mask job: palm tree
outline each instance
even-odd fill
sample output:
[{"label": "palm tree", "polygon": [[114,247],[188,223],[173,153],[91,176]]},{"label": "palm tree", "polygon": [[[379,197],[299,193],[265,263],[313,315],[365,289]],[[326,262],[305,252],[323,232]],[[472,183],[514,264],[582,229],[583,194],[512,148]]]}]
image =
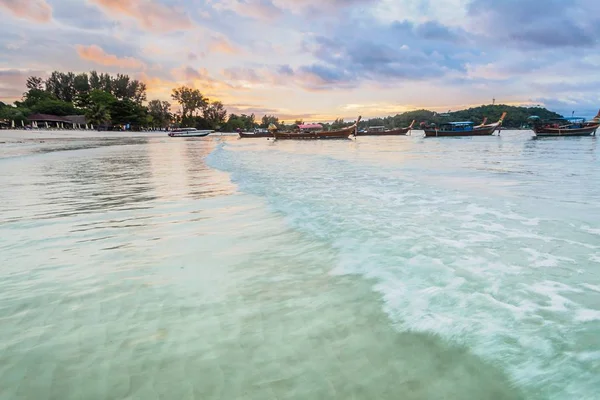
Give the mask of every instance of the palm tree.
[{"label": "palm tree", "polygon": [[92,124],[98,126],[105,124],[110,121],[111,117],[110,113],[106,107],[106,106],[99,104],[91,104],[89,108],[87,109],[86,114],[86,118],[87,122]]}]

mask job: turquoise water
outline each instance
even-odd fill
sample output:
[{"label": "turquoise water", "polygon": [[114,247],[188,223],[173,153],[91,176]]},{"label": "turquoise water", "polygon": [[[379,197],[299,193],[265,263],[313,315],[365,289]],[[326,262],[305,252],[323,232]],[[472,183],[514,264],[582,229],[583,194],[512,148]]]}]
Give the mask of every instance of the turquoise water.
[{"label": "turquoise water", "polygon": [[177,140],[155,137],[28,141],[0,144],[0,399],[282,399],[435,399],[573,399],[593,399],[600,390],[600,173],[596,137],[532,141],[529,132],[503,132],[501,137],[424,139],[417,137],[366,138],[345,142],[276,142],[229,137]]}]

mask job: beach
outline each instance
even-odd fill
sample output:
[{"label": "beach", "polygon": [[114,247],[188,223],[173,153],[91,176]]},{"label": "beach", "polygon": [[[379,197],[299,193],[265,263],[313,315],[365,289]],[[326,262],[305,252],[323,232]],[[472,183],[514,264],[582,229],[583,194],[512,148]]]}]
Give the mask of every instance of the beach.
[{"label": "beach", "polygon": [[363,137],[346,141],[287,142],[214,135],[195,139],[166,138],[165,133],[0,131],[0,326],[0,399],[440,399],[593,399],[600,390],[600,196],[600,154],[596,137],[533,139],[530,131],[503,131],[498,137],[422,138],[417,130],[409,137]]}]

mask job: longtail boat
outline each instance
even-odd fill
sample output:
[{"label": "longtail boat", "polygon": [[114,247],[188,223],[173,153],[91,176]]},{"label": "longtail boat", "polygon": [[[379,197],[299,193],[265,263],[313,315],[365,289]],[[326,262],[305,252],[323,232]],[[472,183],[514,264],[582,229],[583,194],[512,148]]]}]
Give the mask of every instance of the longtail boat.
[{"label": "longtail boat", "polygon": [[414,125],[415,121],[413,120],[409,127],[390,129],[386,130],[382,127],[371,127],[364,131],[360,132],[360,131],[356,133],[356,136],[386,136],[401,135],[405,135],[412,130]]},{"label": "longtail boat", "polygon": [[252,133],[248,132],[238,132],[239,137],[242,138],[270,138],[274,135],[270,132],[261,132],[257,131]]},{"label": "longtail boat", "polygon": [[360,115],[356,122],[352,125],[348,127],[338,130],[330,131],[303,131],[292,133],[287,133],[274,131],[273,134],[275,139],[278,140],[282,139],[289,140],[305,140],[328,139],[348,139],[352,135],[356,135],[356,129],[361,119]]},{"label": "longtail boat", "polygon": [[496,130],[500,128],[507,113],[504,112],[498,122],[491,124],[483,124],[475,126],[473,122],[468,121],[462,122],[455,122],[443,123],[438,127],[424,127],[425,137],[449,137],[472,136],[488,136],[493,134]]},{"label": "longtail boat", "polygon": [[532,128],[536,136],[541,137],[577,136],[586,136],[595,135],[596,131],[600,126],[600,111],[592,120],[586,121],[585,118],[577,117],[551,119],[547,121],[542,121],[539,117],[535,116],[530,117]]}]

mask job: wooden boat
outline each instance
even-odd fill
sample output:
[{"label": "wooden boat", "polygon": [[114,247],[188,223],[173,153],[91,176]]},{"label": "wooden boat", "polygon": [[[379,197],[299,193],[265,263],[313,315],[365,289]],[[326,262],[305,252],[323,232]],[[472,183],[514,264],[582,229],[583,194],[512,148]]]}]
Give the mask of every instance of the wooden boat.
[{"label": "wooden boat", "polygon": [[538,116],[533,116],[529,118],[532,124],[532,128],[536,136],[541,137],[577,136],[588,136],[595,135],[596,131],[600,126],[600,110],[597,115],[592,120],[586,121],[585,118],[577,117],[551,119],[547,121],[542,121]]},{"label": "wooden boat", "polygon": [[268,132],[255,131],[257,132],[238,132],[239,137],[242,138],[268,138],[273,137],[273,133],[266,131]]},{"label": "wooden boat", "polygon": [[449,137],[472,136],[488,136],[493,134],[496,130],[500,128],[507,113],[504,112],[498,122],[491,124],[483,124],[475,126],[473,122],[468,121],[462,122],[452,122],[440,124],[440,127],[424,127],[423,129],[426,137]]},{"label": "wooden boat", "polygon": [[319,131],[315,132],[311,131],[303,131],[292,133],[276,132],[275,130],[273,133],[275,140],[306,140],[329,139],[348,139],[351,135],[355,135],[358,124],[362,118],[359,116],[356,122],[351,126],[339,130],[329,131]]},{"label": "wooden boat", "polygon": [[202,137],[207,136],[211,133],[215,131],[213,130],[199,130],[195,128],[178,128],[180,129],[175,129],[169,132],[168,135],[170,137]]},{"label": "wooden boat", "polygon": [[384,127],[372,127],[367,129],[367,131],[359,132],[356,133],[356,136],[386,136],[401,135],[405,135],[412,130],[415,122],[414,119],[410,125],[410,126],[402,128],[398,128],[385,130]]}]

